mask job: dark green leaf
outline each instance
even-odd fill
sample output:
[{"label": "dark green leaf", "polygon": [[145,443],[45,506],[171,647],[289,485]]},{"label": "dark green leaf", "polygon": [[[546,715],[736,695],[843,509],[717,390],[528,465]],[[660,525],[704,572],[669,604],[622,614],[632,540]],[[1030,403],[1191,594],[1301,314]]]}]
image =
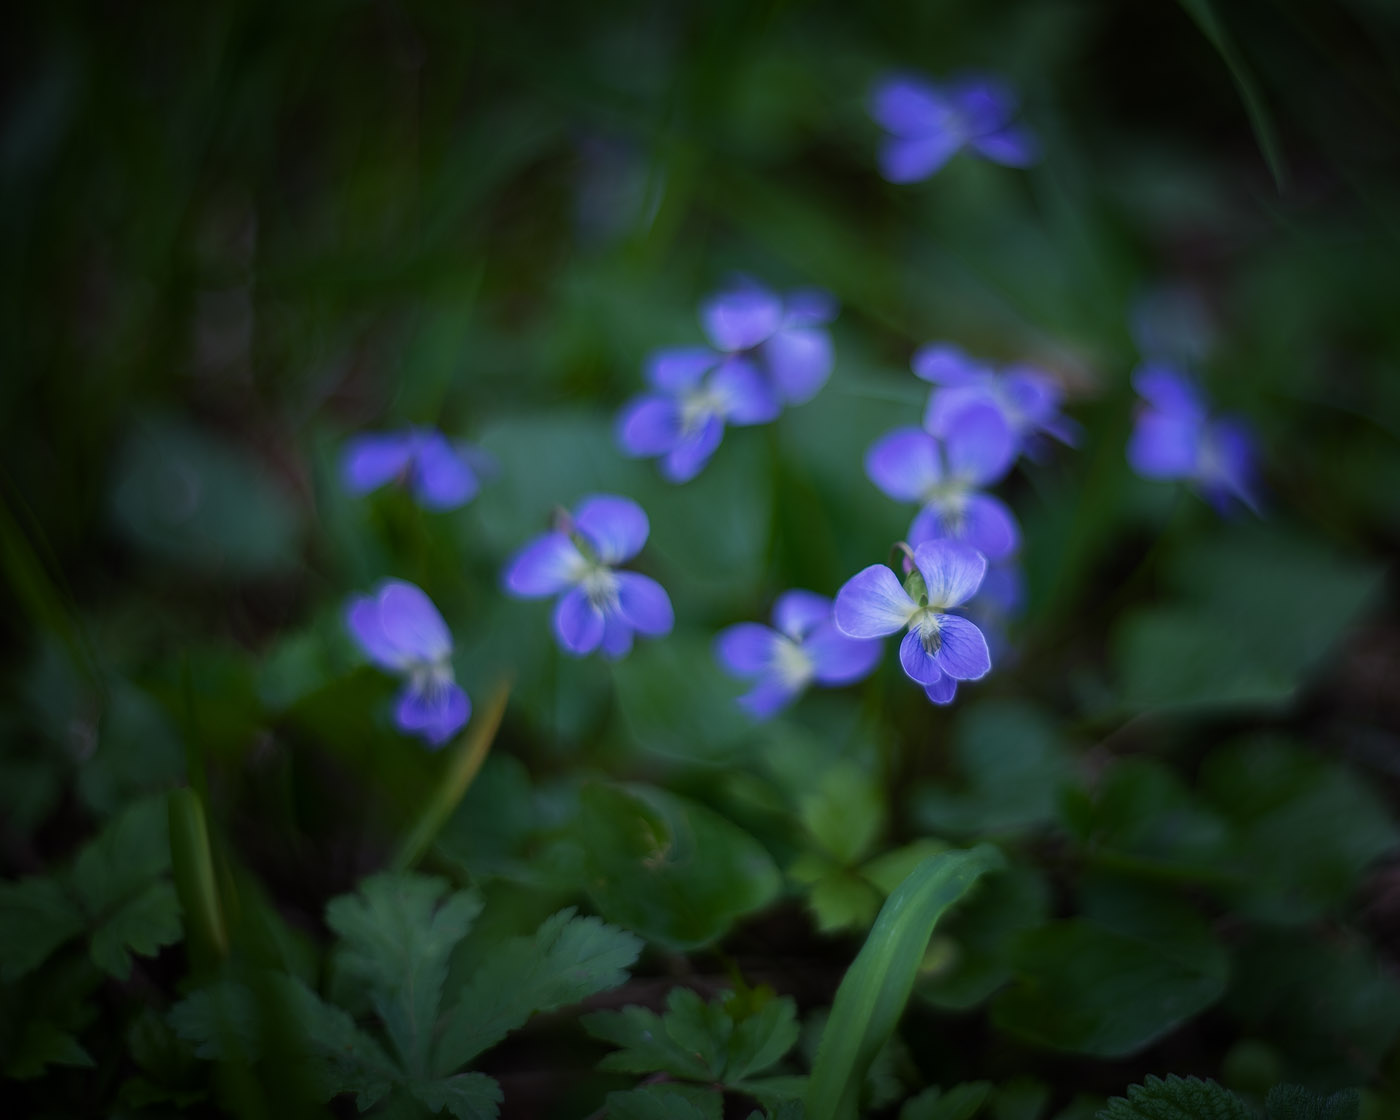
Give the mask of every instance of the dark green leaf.
[{"label": "dark green leaf", "polygon": [[435,1028],[450,954],[469,931],[483,902],[475,892],[450,892],[444,880],[423,875],[382,873],[362,881],[356,894],[337,897],[327,906],[327,922],[343,941],[340,960],[347,973],[365,984],[377,1010],[409,1071],[421,1073],[427,1070],[428,1051]]},{"label": "dark green leaf", "polygon": [[907,1101],[901,1109],[899,1120],[971,1120],[986,1102],[992,1090],[991,1081],[960,1083],[945,1091],[937,1087],[929,1088]]},{"label": "dark green leaf", "polygon": [[57,880],[44,877],[31,877],[13,882],[0,882],[0,978],[8,983],[15,981],[43,963],[55,949],[81,932],[86,926],[84,915],[77,903]]},{"label": "dark green leaf", "polygon": [[141,956],[153,956],[163,947],[178,942],[182,935],[181,910],[174,887],[168,880],[153,883],[121,904],[101,921],[93,934],[90,950],[93,962],[117,979],[124,980],[131,973],[131,952]]},{"label": "dark green leaf", "polygon": [[1328,1096],[1322,1096],[1312,1093],[1299,1085],[1277,1085],[1268,1092],[1266,1106],[1270,1120],[1357,1120],[1360,1107],[1360,1097],[1355,1089],[1344,1090]]},{"label": "dark green leaf", "polygon": [[1149,1075],[1143,1084],[1130,1086],[1125,1097],[1113,1098],[1099,1114],[1099,1120],[1253,1120],[1253,1113],[1243,1101],[1213,1081],[1170,1075],[1165,1080]]},{"label": "dark green leaf", "polygon": [[610,1120],[721,1120],[724,1111],[722,1094],[714,1091],[693,1086],[670,1084],[656,1084],[628,1091],[608,1093],[606,1114]]},{"label": "dark green leaf", "polygon": [[96,1064],[91,1056],[72,1034],[45,1020],[38,1020],[27,1023],[18,1041],[5,1055],[4,1072],[6,1077],[23,1080],[41,1077],[50,1065],[80,1068],[93,1068]]},{"label": "dark green leaf", "polygon": [[415,1081],[410,1086],[413,1096],[434,1112],[446,1111],[459,1120],[494,1120],[499,1114],[499,1105],[504,1099],[499,1085],[493,1078],[477,1073],[464,1073],[433,1081]]},{"label": "dark green leaf", "polygon": [[525,1022],[533,1013],[558,1009],[620,985],[627,978],[627,968],[638,958],[642,945],[638,938],[591,917],[577,918],[571,908],[549,917],[534,936],[513,938],[493,950],[460,993],[435,1051],[433,1068],[440,1077],[452,1073]]}]

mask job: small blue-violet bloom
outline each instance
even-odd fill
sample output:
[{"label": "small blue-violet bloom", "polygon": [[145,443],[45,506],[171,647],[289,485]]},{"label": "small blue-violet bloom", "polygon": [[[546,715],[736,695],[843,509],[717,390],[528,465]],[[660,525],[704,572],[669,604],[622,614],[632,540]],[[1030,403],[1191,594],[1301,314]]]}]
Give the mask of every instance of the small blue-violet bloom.
[{"label": "small blue-violet bloom", "polygon": [[633,399],[624,407],[617,421],[617,440],[625,453],[634,457],[662,457],[662,475],[676,484],[690,480],[701,470],[720,443],[726,424],[744,425],[764,423],[775,419],[782,408],[778,397],[756,366],[744,357],[724,355],[705,347],[659,350],[648,359],[647,376],[655,391]]},{"label": "small blue-violet bloom", "polygon": [[1016,443],[1017,453],[1033,452],[1040,435],[1047,435],[1071,445],[1076,439],[1076,426],[1060,413],[1064,393],[1056,380],[1044,371],[1028,365],[1015,365],[1000,371],[975,360],[953,344],[935,342],[917,350],[910,365],[918,377],[933,384],[924,417],[924,427],[933,434],[944,438],[953,430],[958,413],[975,403],[989,404],[1001,413]]},{"label": "small blue-violet bloom", "polygon": [[606,657],[617,659],[630,652],[635,632],[653,638],[669,633],[675,620],[668,594],[655,580],[635,572],[614,570],[615,566],[638,554],[650,533],[646,513],[634,501],[614,495],[596,495],[585,498],[555,530],[543,535],[517,552],[507,566],[503,583],[510,594],[524,598],[558,596],[553,617],[553,629],[560,646],[571,655],[584,656],[601,647]]},{"label": "small blue-violet bloom", "polygon": [[965,603],[975,595],[986,573],[986,559],[975,548],[949,541],[930,541],[913,548],[913,569],[902,584],[893,570],[884,564],[871,565],[847,581],[836,595],[834,616],[837,628],[848,637],[863,639],[880,638],[908,628],[900,647],[901,665],[908,676],[923,687],[930,701],[944,705],[954,700],[958,681],[979,679],[992,668],[985,636],[971,620],[949,612]]},{"label": "small blue-violet bloom", "polygon": [[870,97],[870,116],[889,133],[878,157],[883,176],[892,183],[910,183],[933,176],[956,152],[967,147],[987,159],[1007,166],[1026,167],[1037,159],[1037,147],[1029,131],[1012,121],[1017,111],[1017,97],[1003,82],[989,76],[968,75],[939,86],[917,75],[892,75],[878,81]]},{"label": "small blue-violet bloom", "polygon": [[1174,367],[1157,363],[1140,366],[1133,376],[1133,384],[1144,401],[1127,448],[1128,462],[1139,475],[1151,479],[1177,479],[1193,483],[1221,514],[1230,514],[1241,504],[1257,514],[1259,510],[1255,480],[1255,448],[1252,436],[1243,421],[1229,417],[1210,418],[1203,398],[1188,378]]},{"label": "small blue-violet bloom", "polygon": [[791,702],[811,683],[834,687],[856,682],[872,673],[882,654],[881,642],[846,637],[834,625],[832,600],[809,591],[795,589],[777,597],[772,614],[773,627],[752,623],[740,623],[722,630],[715,641],[716,658],[732,676],[755,679],[755,687],[738,700],[755,718],[768,718]]},{"label": "small blue-violet bloom", "polygon": [[814,397],[829,377],[833,364],[832,340],[824,325],[836,316],[837,304],[831,294],[819,289],[800,289],[782,297],[752,280],[747,280],[706,300],[699,309],[702,325],[713,346],[724,353],[750,355],[769,378],[775,394],[783,404],[802,404]]},{"label": "small blue-violet bloom", "polygon": [[377,666],[407,678],[395,706],[394,721],[402,731],[425,739],[432,747],[439,747],[467,722],[471,709],[469,698],[455,682],[450,660],[453,640],[437,608],[420,588],[402,580],[387,580],[370,596],[355,596],[346,612],[347,627],[366,656]]},{"label": "small blue-violet bloom", "polygon": [[410,428],[399,432],[363,434],[352,438],[347,444],[342,459],[342,475],[346,486],[353,494],[362,495],[394,481],[405,485],[422,507],[435,511],[454,509],[467,503],[479,492],[483,455],[460,444],[454,445],[441,433],[432,429]]},{"label": "small blue-violet bloom", "polygon": [[866,454],[865,473],[885,494],[900,501],[920,502],[922,507],[910,527],[910,544],[943,539],[966,542],[991,560],[1001,560],[1017,550],[1020,540],[1019,528],[1010,510],[1000,500],[980,490],[1004,477],[1015,457],[1016,443],[999,409],[984,403],[972,403],[958,412],[942,441],[922,428],[908,427],[894,430],[877,441]]}]

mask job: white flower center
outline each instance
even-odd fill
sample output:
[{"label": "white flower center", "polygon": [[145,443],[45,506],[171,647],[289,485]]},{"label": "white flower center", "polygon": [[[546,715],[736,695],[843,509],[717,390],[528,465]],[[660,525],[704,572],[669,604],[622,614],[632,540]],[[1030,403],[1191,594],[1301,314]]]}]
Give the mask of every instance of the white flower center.
[{"label": "white flower center", "polygon": [[618,602],[619,582],[614,572],[605,565],[595,563],[588,567],[577,581],[592,605],[597,609],[606,613],[615,608]]},{"label": "white flower center", "polygon": [[681,399],[681,428],[683,434],[691,434],[704,426],[712,417],[723,416],[727,407],[727,403],[723,395],[708,387],[694,390]]},{"label": "white flower center", "polygon": [[433,698],[454,683],[454,673],[449,660],[445,656],[439,660],[430,662],[426,661],[416,663],[409,670],[409,684],[412,691],[426,697]]},{"label": "white flower center", "polygon": [[930,655],[937,653],[941,645],[940,625],[938,619],[938,612],[930,605],[919,608],[910,620],[909,629],[917,634],[926,653]]},{"label": "white flower center", "polygon": [[781,637],[776,644],[772,656],[772,664],[779,678],[789,687],[797,687],[806,683],[813,676],[814,668],[812,660],[799,644],[786,637]]}]

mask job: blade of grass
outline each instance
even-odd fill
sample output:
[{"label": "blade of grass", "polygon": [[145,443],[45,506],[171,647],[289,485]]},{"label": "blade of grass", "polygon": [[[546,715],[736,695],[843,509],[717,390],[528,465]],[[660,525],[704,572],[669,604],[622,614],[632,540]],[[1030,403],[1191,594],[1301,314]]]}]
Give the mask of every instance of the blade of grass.
[{"label": "blade of grass", "polygon": [[169,793],[168,806],[172,869],[176,889],[186,921],[187,940],[193,966],[197,972],[209,972],[228,954],[228,936],[214,868],[205,814],[199,794],[189,788],[180,788]]},{"label": "blade of grass", "polygon": [[1234,80],[1259,146],[1280,194],[1286,191],[1287,176],[1274,122],[1259,86],[1218,16],[1211,0],[1179,0],[1181,5],[1220,56]]},{"label": "blade of grass", "polygon": [[462,799],[485,760],[504,714],[511,688],[509,679],[500,682],[472,725],[470,733],[463,737],[449,761],[446,772],[436,794],[423,809],[399,850],[393,864],[394,870],[403,871],[413,868],[425,853],[440,830]]},{"label": "blade of grass", "polygon": [[971,889],[982,876],[1005,865],[1000,850],[985,844],[972,849],[940,852],[921,862],[887,899],[866,941],[840,985],[818,1051],[806,1097],[807,1120],[855,1120],[858,1114],[861,1088],[871,1061],[893,1032],[909,998],[934,927],[945,912]]}]

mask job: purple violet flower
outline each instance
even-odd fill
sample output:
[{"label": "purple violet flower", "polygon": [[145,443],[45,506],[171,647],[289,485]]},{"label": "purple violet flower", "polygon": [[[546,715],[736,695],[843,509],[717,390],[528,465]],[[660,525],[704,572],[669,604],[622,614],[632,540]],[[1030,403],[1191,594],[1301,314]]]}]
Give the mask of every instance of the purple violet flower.
[{"label": "purple violet flower", "polygon": [[659,350],[648,359],[647,377],[656,391],[637,397],[624,406],[617,423],[617,439],[625,453],[634,457],[663,457],[662,474],[671,482],[682,483],[696,476],[719,445],[726,423],[740,425],[758,424],[776,419],[781,407],[778,398],[755,366],[743,357],[728,357],[705,348]]},{"label": "purple violet flower", "polygon": [[1019,548],[1020,531],[1010,510],[998,499],[979,490],[998,481],[1011,466],[1017,445],[999,409],[978,401],[960,410],[942,441],[921,428],[899,428],[885,435],[868,450],[865,461],[866,474],[884,493],[896,500],[918,502],[923,506],[910,527],[909,540],[915,546],[927,540],[953,540],[966,542],[992,560],[1001,560]]},{"label": "purple violet flower", "polygon": [[714,347],[725,353],[750,355],[770,378],[775,393],[783,404],[800,404],[812,399],[828,379],[833,365],[833,350],[830,336],[823,326],[836,316],[836,303],[831,294],[819,289],[800,289],[782,297],[749,279],[704,301],[699,312],[706,333]]},{"label": "purple violet flower", "polygon": [[986,558],[970,546],[944,540],[921,543],[913,551],[913,569],[902,584],[890,567],[880,564],[869,566],[844,584],[835,598],[834,617],[837,628],[848,637],[863,639],[880,638],[908,627],[900,648],[901,664],[907,676],[922,686],[931,702],[949,704],[956,695],[957,681],[979,679],[992,668],[986,638],[974,623],[949,611],[967,602],[978,591],[986,571]]},{"label": "purple violet flower", "polygon": [[1135,473],[1150,479],[1178,479],[1193,483],[1221,514],[1230,514],[1241,504],[1257,514],[1259,510],[1255,481],[1255,444],[1247,425],[1233,417],[1210,418],[1204,401],[1191,381],[1175,367],[1155,362],[1138,368],[1132,380],[1144,402],[1128,445],[1127,457]]},{"label": "purple violet flower", "polygon": [[572,514],[563,516],[561,527],[539,537],[516,553],[508,564],[503,581],[508,593],[524,598],[558,595],[553,617],[553,630],[562,649],[580,657],[600,648],[609,659],[623,658],[631,649],[635,632],[652,638],[669,633],[674,623],[673,608],[665,590],[652,578],[630,571],[614,571],[614,566],[636,556],[648,538],[649,522],[642,508],[628,498],[596,494],[581,501]]},{"label": "purple violet flower", "polygon": [[472,705],[464,690],[456,684],[450,660],[453,640],[440,614],[426,594],[414,584],[399,580],[386,580],[372,596],[355,596],[346,610],[346,626],[366,656],[378,667],[407,677],[395,707],[394,721],[403,732],[421,737],[437,749],[468,721]]},{"label": "purple violet flower", "polygon": [[1035,441],[1044,433],[1072,446],[1077,436],[1076,426],[1059,412],[1064,395],[1056,380],[1044,371],[1028,365],[1015,365],[999,371],[973,359],[953,344],[933,343],[920,348],[911,360],[912,369],[918,377],[933,384],[924,418],[924,428],[942,438],[954,427],[957,414],[971,404],[984,403],[998,409],[1015,439],[1018,454],[1034,449]]},{"label": "purple violet flower", "polygon": [[714,642],[717,659],[732,676],[755,678],[755,687],[738,701],[755,718],[766,719],[794,700],[811,682],[831,687],[853,683],[867,676],[877,664],[883,651],[880,642],[850,638],[838,631],[833,620],[833,600],[806,590],[792,590],[778,597],[772,611],[773,628],[756,623],[740,623],[722,630]]},{"label": "purple violet flower", "polygon": [[392,482],[400,482],[410,489],[421,506],[434,512],[461,507],[478,493],[483,455],[461,444],[455,445],[439,432],[431,429],[410,428],[399,432],[362,434],[354,437],[347,443],[342,461],[342,474],[346,487],[355,495],[363,495]]},{"label": "purple violet flower", "polygon": [[1029,131],[1012,121],[1017,109],[1017,97],[1003,82],[989,76],[969,75],[939,86],[915,75],[891,75],[878,82],[871,93],[870,114],[890,135],[882,147],[879,158],[882,175],[893,184],[920,181],[935,174],[955,153],[966,147],[994,162],[1015,167],[1026,167],[1037,159],[1037,146]]}]

